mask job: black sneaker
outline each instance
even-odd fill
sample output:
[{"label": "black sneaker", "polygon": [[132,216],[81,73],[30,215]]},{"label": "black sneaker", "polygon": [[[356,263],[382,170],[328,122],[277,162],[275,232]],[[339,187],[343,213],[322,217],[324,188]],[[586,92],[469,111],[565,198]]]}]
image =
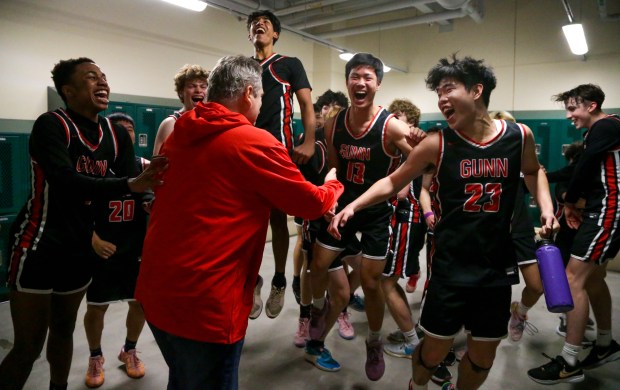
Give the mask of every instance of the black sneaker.
[{"label": "black sneaker", "polygon": [[456,357],[454,349],[452,347],[446,356],[443,361],[443,364],[447,366],[453,366],[456,362]]},{"label": "black sneaker", "polygon": [[583,381],[585,377],[580,365],[570,366],[560,354],[554,359],[543,353],[543,355],[551,360],[550,362],[539,367],[531,369],[527,372],[529,378],[538,383],[549,385],[565,382],[575,383]]},{"label": "black sneaker", "polygon": [[598,347],[594,341],[592,349],[586,358],[581,362],[581,367],[586,370],[592,369],[600,366],[606,363],[620,359],[620,345],[613,339],[608,347]]},{"label": "black sneaker", "polygon": [[441,363],[437,369],[436,369],[431,378],[432,381],[436,384],[440,386],[442,386],[445,382],[449,382],[452,378],[452,376],[450,372],[446,366],[442,363]]}]

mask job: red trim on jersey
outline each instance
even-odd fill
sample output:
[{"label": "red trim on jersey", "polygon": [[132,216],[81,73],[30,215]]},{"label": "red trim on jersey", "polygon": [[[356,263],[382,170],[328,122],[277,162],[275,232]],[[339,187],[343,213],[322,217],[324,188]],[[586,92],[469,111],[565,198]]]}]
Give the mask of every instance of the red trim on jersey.
[{"label": "red trim on jersey", "polygon": [[13,248],[9,265],[9,282],[14,284],[17,280],[20,260],[26,250],[30,249],[33,245],[45,220],[44,217],[46,206],[48,200],[45,195],[46,191],[46,182],[44,172],[35,161],[31,161],[32,187],[31,194],[31,198],[27,204],[24,221],[20,227],[20,231],[17,235],[18,239]]},{"label": "red trim on jersey", "polygon": [[82,134],[79,128],[65,111],[61,109],[59,109],[67,118],[75,128],[78,138],[84,146],[86,146],[89,150],[93,151],[97,150],[97,149],[100,144],[103,137],[103,131],[100,124],[98,126],[99,134],[97,144],[94,144],[88,141]]},{"label": "red trim on jersey", "polygon": [[481,147],[486,147],[492,144],[501,138],[505,134],[506,128],[506,122],[503,120],[496,120],[501,123],[501,127],[497,135],[490,140],[484,143],[478,142],[472,139],[463,133],[457,130],[453,129],[456,135],[457,135],[468,142],[474,145]]},{"label": "red trim on jersey", "polygon": [[618,212],[618,173],[616,169],[616,161],[617,156],[613,155],[608,155],[603,163],[604,175],[607,193],[604,214],[602,217],[602,234],[596,238],[596,241],[589,260],[591,263],[600,260],[608,245],[611,238],[611,234],[614,229],[615,220]]},{"label": "red trim on jersey", "polygon": [[[284,109],[281,113],[281,130],[283,137],[285,147],[290,151],[294,148],[293,138],[292,119],[294,110],[292,102],[293,102],[293,94],[291,85],[286,81],[278,77],[273,68],[274,64],[287,57],[281,55],[280,57],[268,65],[269,72],[276,81],[283,85],[283,93],[281,99],[283,99]],[[271,59],[277,54],[275,53],[261,62],[261,65]]]},{"label": "red trim on jersey", "polygon": [[350,108],[348,108],[345,114],[345,122],[344,124],[347,131],[351,136],[352,137],[357,140],[365,136],[370,130],[378,119],[379,114],[384,110],[381,106],[379,109],[374,115],[366,129],[363,131],[358,135],[353,134],[350,130],[348,125],[348,121],[350,110]]},{"label": "red trim on jersey", "polygon": [[66,143],[67,149],[70,145],[70,131],[67,123],[62,116],[55,112],[50,112],[53,114],[59,119],[65,130],[66,139],[67,141]]},{"label": "red trim on jersey", "polygon": [[[107,117],[106,120],[111,133],[113,141],[114,153],[114,161],[116,161],[118,154],[119,146],[117,137],[113,126],[111,122]],[[100,132],[102,132],[101,126],[99,126]]]}]

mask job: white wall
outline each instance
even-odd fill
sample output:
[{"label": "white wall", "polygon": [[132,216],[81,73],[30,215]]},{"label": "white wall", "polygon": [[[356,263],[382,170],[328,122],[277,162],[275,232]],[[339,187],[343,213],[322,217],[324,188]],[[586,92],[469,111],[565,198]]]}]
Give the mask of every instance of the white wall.
[{"label": "white wall", "polygon": [[[0,119],[34,119],[47,108],[46,87],[53,85],[49,72],[59,59],[87,56],[95,60],[107,75],[113,92],[127,94],[169,98],[176,98],[172,78],[184,63],[198,63],[211,68],[221,56],[229,54],[253,54],[252,46],[247,39],[246,24],[228,13],[208,7],[204,13],[193,13],[157,0],[0,0]],[[492,96],[490,109],[527,110],[560,110],[561,106],[551,101],[550,96],[585,82],[598,82],[607,94],[605,107],[620,108],[620,22],[604,22],[598,17],[595,0],[580,0],[581,6],[572,10],[584,23],[590,49],[586,62],[571,54],[561,33],[561,25],[568,21],[560,0],[485,0],[485,18],[479,25],[468,17],[455,20],[452,31],[440,33],[437,25],[421,25],[338,39],[338,43],[358,51],[371,51],[387,62],[410,71],[406,74],[391,72],[387,74],[376,102],[385,105],[396,97],[410,97],[425,113],[437,112],[435,95],[425,89],[424,77],[437,60],[454,52],[485,59],[495,69],[499,85]],[[345,91],[344,62],[339,60],[336,51],[314,44],[285,31],[275,47],[278,52],[301,58],[314,89],[314,98],[328,88]],[[619,2],[610,2],[610,11],[620,12]]]}]

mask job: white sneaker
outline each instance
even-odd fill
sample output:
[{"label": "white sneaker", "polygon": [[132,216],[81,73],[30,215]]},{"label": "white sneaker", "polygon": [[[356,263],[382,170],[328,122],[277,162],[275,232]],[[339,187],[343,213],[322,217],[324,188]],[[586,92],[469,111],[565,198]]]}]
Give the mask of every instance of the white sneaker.
[{"label": "white sneaker", "polygon": [[401,343],[388,343],[384,344],[384,352],[389,355],[396,357],[405,358],[411,359],[416,346],[412,343],[407,343],[403,342]]},{"label": "white sneaker", "polygon": [[254,289],[253,306],[249,318],[253,320],[259,317],[262,311],[263,307],[263,302],[260,295],[263,282],[263,278],[259,275]]},{"label": "white sneaker", "polygon": [[272,319],[277,317],[280,313],[282,309],[284,304],[285,290],[285,286],[281,288],[278,288],[272,285],[270,293],[266,303],[266,308],[265,308],[267,316]]}]

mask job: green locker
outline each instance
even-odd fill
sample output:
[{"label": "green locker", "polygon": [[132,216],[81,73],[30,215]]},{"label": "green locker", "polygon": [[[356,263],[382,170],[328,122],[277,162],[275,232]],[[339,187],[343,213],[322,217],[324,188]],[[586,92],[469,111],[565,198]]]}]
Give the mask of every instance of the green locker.
[{"label": "green locker", "polygon": [[8,299],[9,291],[6,285],[8,273],[9,253],[9,232],[11,224],[15,221],[15,215],[0,215],[0,302],[7,301]]},{"label": "green locker", "polygon": [[11,214],[17,213],[23,205],[27,197],[30,186],[30,177],[28,147],[28,134],[0,133],[0,215]]},{"label": "green locker", "polygon": [[138,105],[136,108],[136,143],[135,147],[136,151],[136,155],[149,159],[152,157],[155,137],[160,124],[167,115],[167,111],[162,107]]}]

